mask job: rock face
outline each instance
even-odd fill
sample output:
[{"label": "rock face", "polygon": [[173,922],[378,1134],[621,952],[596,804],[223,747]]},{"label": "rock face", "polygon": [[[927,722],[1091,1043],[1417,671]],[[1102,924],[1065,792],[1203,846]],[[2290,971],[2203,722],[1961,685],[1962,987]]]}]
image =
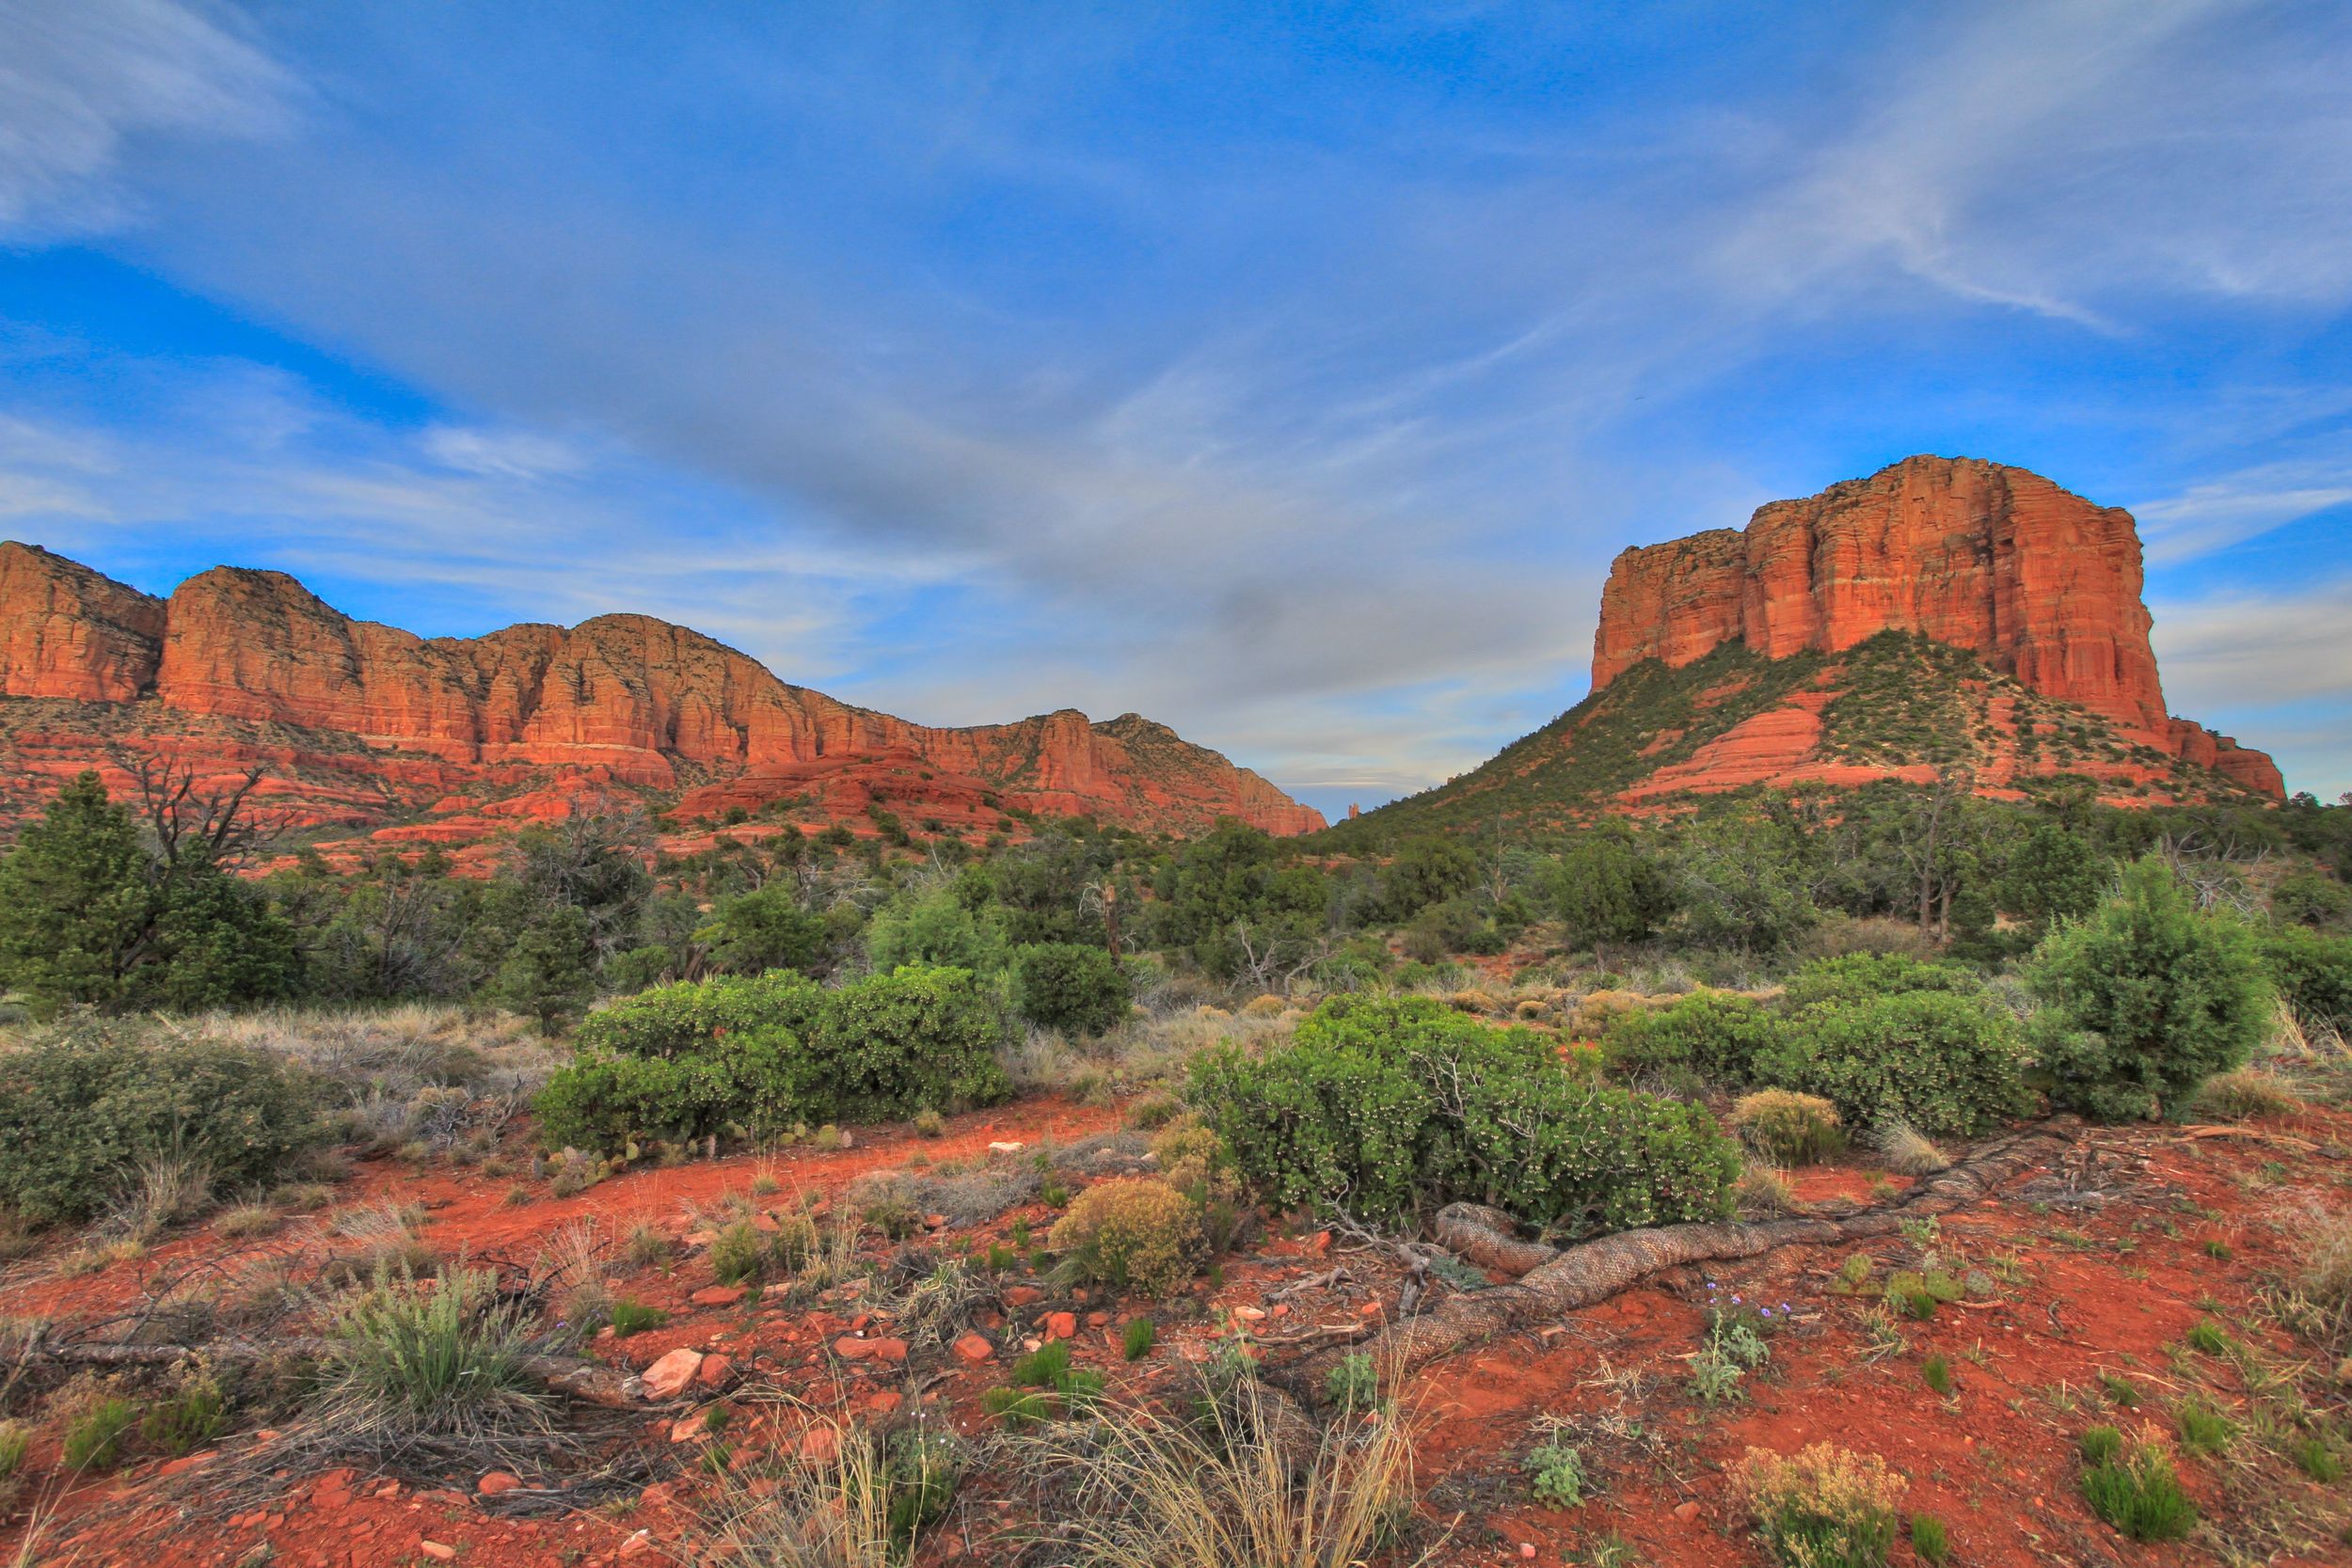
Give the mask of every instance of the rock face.
[{"label": "rock face", "polygon": [[9,695],[127,703],[139,695],[153,679],[166,624],[162,603],[76,563],[35,547],[0,542],[0,687]]},{"label": "rock face", "polygon": [[2256,792],[2280,797],[2283,781],[2269,758],[2167,713],[2149,635],[2139,542],[2129,513],[2096,505],[2023,469],[1975,460],[1918,455],[1807,499],[1759,507],[1745,531],[1718,530],[1619,554],[1604,590],[1591,679],[1596,693],[1645,658],[1679,668],[1731,641],[1775,659],[1803,651],[1840,653],[1887,630],[1915,632],[1971,652],[2029,690],[2103,716],[2126,738],[2217,771]]},{"label": "rock face", "polygon": [[[370,816],[496,810],[483,800],[526,781],[626,788],[725,788],[728,804],[763,804],[757,785],[823,763],[832,773],[889,758],[907,777],[965,794],[992,823],[1005,805],[1048,814],[1093,813],[1149,829],[1194,830],[1231,815],[1279,834],[1312,831],[1323,820],[1261,778],[1133,713],[1099,724],[1070,709],[1009,724],[953,729],[921,726],[784,683],[752,658],[691,630],[641,615],[605,615],[571,628],[526,624],[473,639],[430,639],[342,615],[284,574],[220,566],[157,600],[45,550],[0,543],[0,696],[57,702],[11,716],[9,772],[53,773],[159,743],[231,767],[262,761],[278,796],[336,803],[318,817],[364,824]],[[894,797],[919,814],[924,790],[902,785]]]}]

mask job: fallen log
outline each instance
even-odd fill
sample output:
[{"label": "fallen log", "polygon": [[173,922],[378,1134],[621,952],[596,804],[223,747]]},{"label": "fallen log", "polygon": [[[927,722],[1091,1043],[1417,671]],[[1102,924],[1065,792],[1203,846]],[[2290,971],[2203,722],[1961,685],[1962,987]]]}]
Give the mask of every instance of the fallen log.
[{"label": "fallen log", "polygon": [[[333,1340],[300,1337],[260,1341],[234,1337],[190,1344],[157,1344],[105,1340],[35,1341],[21,1353],[22,1360],[69,1366],[107,1367],[170,1366],[192,1358],[218,1362],[257,1362],[287,1355],[323,1357],[331,1352]],[[644,1403],[644,1389],[639,1377],[589,1359],[533,1354],[520,1359],[524,1371],[550,1392],[580,1402],[611,1408],[628,1408]]]},{"label": "fallen log", "polygon": [[[1565,1249],[1522,1239],[1512,1217],[1478,1204],[1454,1204],[1439,1212],[1433,1228],[1444,1244],[1483,1266],[1523,1274],[1517,1282],[1451,1296],[1417,1316],[1391,1323],[1369,1351],[1382,1367],[1409,1372],[1472,1342],[1522,1329],[1606,1300],[1649,1275],[1673,1267],[1752,1258],[1789,1245],[1834,1246],[1898,1231],[1905,1220],[1947,1214],[1981,1200],[2003,1184],[2069,1148],[2082,1128],[2078,1118],[2061,1116],[1987,1143],[1963,1161],[1916,1185],[1899,1201],[1836,1217],[1798,1216],[1772,1221],[1696,1223],[1619,1232]],[[1280,1369],[1280,1381],[1311,1400],[1337,1356],[1326,1348]]]}]

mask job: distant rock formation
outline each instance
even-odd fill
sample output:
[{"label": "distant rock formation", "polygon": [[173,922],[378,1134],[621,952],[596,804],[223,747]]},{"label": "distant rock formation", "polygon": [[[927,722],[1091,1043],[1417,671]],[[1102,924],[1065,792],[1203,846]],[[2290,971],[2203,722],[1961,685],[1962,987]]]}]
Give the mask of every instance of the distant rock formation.
[{"label": "distant rock formation", "polygon": [[2138,535],[2127,511],[2098,506],[2029,471],[1989,462],[1918,455],[1807,499],[1761,506],[1744,531],[1716,530],[1619,554],[1604,589],[1591,678],[1596,693],[1646,657],[1682,667],[1732,641],[1776,659],[1804,650],[1839,653],[1887,630],[1916,632],[1974,654],[2029,690],[2102,715],[2125,738],[2216,770],[2258,793],[2281,798],[2282,779],[2269,757],[2168,714],[2150,640]]},{"label": "distant rock formation", "polygon": [[[749,809],[763,803],[760,781],[806,794],[810,766],[832,782],[882,767],[898,784],[860,794],[919,816],[927,784],[993,822],[1005,807],[1049,815],[1092,814],[1145,829],[1194,832],[1227,815],[1284,835],[1321,828],[1322,818],[1258,776],[1134,713],[1097,724],[1068,709],[999,726],[925,727],[784,683],[751,657],[691,630],[639,614],[603,615],[574,627],[522,624],[475,639],[428,638],[342,615],[284,573],[219,566],[191,578],[160,601],[45,549],[0,543],[0,805],[28,807],[41,779],[111,760],[119,750],[167,750],[225,770],[262,763],[271,795],[303,819],[362,825],[422,812],[473,818],[517,790],[684,790]],[[562,814],[545,800],[521,816]]]},{"label": "distant rock formation", "polygon": [[2053,786],[2125,806],[2284,797],[2280,774],[2269,757],[2167,713],[2150,640],[2138,537],[2127,512],[2096,506],[2027,471],[1977,460],[1917,456],[1807,499],[1763,505],[1744,531],[1717,530],[1618,554],[1604,590],[1588,697],[1464,775],[1334,827],[1337,841],[1383,843],[1415,832],[1489,832],[1505,817],[1525,829],[1565,828],[1604,812],[1675,813],[1701,796],[1749,788],[1831,792],[1893,782],[1923,786],[1956,780],[1986,797],[2019,800]]}]

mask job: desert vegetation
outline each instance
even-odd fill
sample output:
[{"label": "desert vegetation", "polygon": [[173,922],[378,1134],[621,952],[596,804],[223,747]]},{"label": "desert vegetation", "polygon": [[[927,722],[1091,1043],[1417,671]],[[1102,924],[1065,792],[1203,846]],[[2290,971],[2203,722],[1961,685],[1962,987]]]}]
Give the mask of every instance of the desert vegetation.
[{"label": "desert vegetation", "polygon": [[[219,844],[202,851],[82,780],[0,862],[6,1042],[0,1049],[0,1481],[15,1528],[81,1550],[200,1518],[246,1551],[295,1517],[385,1532],[387,1555],[560,1563],[658,1550],[690,1561],[1329,1564],[1551,1560],[1963,1561],[2136,1552],[2168,1540],[2233,1562],[2324,1550],[2344,1531],[2352,1423],[2335,1370],[2352,1349],[2352,1216],[2333,1164],[2351,1145],[2345,808],[2112,810],[2077,792],[2002,804],[1932,785],[1722,800],[1693,813],[1534,832],[1279,841],[1233,823],[1184,842],[1080,821],[1023,823],[1017,840],[779,833],[665,859],[628,813],[520,830],[493,876],[462,878],[424,850],[346,874],[239,831],[237,801],[199,802]],[[2030,1483],[2059,1521],[2018,1522],[1997,1500]]]}]

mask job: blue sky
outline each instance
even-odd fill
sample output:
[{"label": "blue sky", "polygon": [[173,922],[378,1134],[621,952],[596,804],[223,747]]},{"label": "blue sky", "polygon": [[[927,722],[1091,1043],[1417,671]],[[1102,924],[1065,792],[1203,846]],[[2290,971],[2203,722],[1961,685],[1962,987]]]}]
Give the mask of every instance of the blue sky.
[{"label": "blue sky", "polygon": [[1617,549],[1718,525],[1918,451],[2016,462],[2140,516],[2170,705],[2279,755],[2293,788],[2352,789],[2352,39],[2345,6],[2162,0],[1991,4],[1238,6],[467,5],[0,0],[0,526],[156,592],[216,561],[293,570],[343,610],[435,634],[636,609],[692,625],[758,655],[787,679],[931,723],[986,722],[1063,705],[1158,717],[1330,811],[1461,771],[1583,694],[1599,586]]}]

